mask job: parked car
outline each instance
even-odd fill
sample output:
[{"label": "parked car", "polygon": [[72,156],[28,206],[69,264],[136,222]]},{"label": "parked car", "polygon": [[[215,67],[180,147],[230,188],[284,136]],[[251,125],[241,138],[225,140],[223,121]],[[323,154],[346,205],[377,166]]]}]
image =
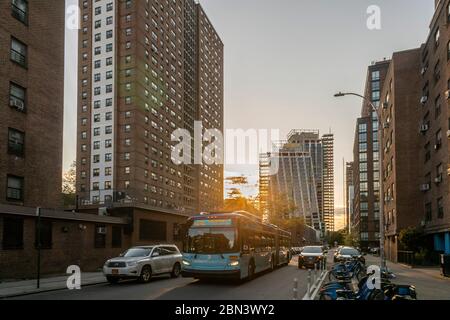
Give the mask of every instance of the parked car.
[{"label": "parked car", "polygon": [[299,269],[303,268],[303,266],[308,267],[314,268],[315,265],[322,262],[324,260],[326,264],[326,254],[322,248],[321,246],[307,246],[305,247],[304,247],[300,254],[298,258],[298,265]]},{"label": "parked car", "polygon": [[365,259],[360,251],[352,247],[343,247],[341,248],[335,252],[334,257],[333,259],[335,263],[339,262],[343,262],[351,260],[355,258],[359,259],[364,265],[365,263]]},{"label": "parked car", "polygon": [[134,247],[129,249],[118,257],[106,261],[103,268],[103,272],[109,283],[116,283],[122,279],[136,279],[144,283],[150,282],[152,275],[169,274],[174,278],[178,277],[181,273],[182,263],[182,255],[176,245],[157,245],[153,246],[144,246]]}]

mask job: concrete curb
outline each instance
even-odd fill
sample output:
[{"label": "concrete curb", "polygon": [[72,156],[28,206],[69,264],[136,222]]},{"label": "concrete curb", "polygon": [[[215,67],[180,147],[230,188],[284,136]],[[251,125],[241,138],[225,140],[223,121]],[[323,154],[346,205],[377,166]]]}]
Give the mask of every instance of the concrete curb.
[{"label": "concrete curb", "polygon": [[[32,291],[26,291],[19,293],[0,295],[0,300],[5,299],[18,297],[34,295],[35,294],[51,292],[57,291],[68,290],[67,287],[61,287],[57,288],[41,289],[36,289]],[[103,284],[105,284],[108,282],[105,280],[103,281],[97,281],[89,283],[83,284],[80,288],[86,287]]]}]

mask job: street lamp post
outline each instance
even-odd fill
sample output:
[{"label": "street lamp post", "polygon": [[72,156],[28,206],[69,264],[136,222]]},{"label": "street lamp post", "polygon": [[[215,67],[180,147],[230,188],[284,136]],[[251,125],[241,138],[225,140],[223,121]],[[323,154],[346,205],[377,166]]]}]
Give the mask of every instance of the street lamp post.
[{"label": "street lamp post", "polygon": [[379,125],[378,124],[379,148],[379,171],[380,193],[379,227],[380,231],[380,264],[381,268],[385,268],[386,266],[384,246],[384,240],[385,236],[384,227],[384,200],[383,167],[383,135],[382,114],[380,108],[375,106],[370,99],[362,95],[355,93],[344,93],[340,92],[334,95],[336,97],[342,97],[350,95],[355,96],[361,98],[369,104],[373,111],[377,114]]}]

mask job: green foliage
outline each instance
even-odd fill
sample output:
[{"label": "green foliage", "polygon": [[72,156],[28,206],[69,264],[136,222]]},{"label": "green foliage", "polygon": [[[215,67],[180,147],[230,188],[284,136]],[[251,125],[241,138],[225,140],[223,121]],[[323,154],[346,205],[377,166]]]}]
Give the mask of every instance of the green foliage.
[{"label": "green foliage", "polygon": [[398,240],[399,240],[401,248],[404,250],[419,252],[425,245],[423,232],[414,227],[411,227],[407,228],[400,231]]},{"label": "green foliage", "polygon": [[338,231],[334,232],[330,232],[325,236],[325,240],[328,244],[333,245],[334,245],[335,242],[339,244],[343,244],[345,239],[346,234],[345,233],[344,231]]}]

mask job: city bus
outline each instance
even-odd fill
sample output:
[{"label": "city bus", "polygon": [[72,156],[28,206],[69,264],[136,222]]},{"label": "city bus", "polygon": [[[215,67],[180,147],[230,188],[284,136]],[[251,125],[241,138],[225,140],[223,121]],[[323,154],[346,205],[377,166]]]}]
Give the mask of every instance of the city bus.
[{"label": "city bus", "polygon": [[289,264],[291,257],[291,234],[272,224],[263,223],[261,218],[244,211],[216,213],[203,213],[188,220],[183,247],[183,268],[182,273],[183,277],[206,278],[214,277],[223,278],[228,277],[238,279],[252,279],[256,274],[268,270],[272,270],[277,267]]}]

